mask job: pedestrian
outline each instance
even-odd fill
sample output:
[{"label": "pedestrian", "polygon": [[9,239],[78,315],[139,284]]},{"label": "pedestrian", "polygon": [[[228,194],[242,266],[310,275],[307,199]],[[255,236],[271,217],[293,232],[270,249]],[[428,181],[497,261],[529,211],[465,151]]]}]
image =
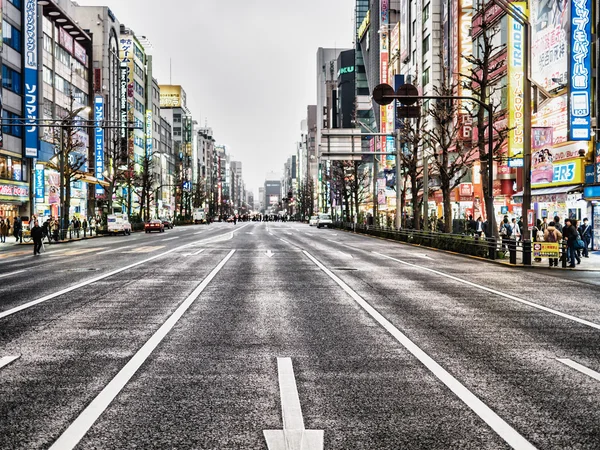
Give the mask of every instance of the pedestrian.
[{"label": "pedestrian", "polygon": [[474,229],[475,239],[478,239],[483,236],[485,239],[484,226],[481,216],[480,215],[474,225]]},{"label": "pedestrian", "polygon": [[543,232],[541,233],[545,233],[546,230],[548,226],[547,219],[547,217],[543,217],[542,222],[540,229]]},{"label": "pedestrian", "polygon": [[512,234],[512,228],[509,222],[508,218],[509,217],[505,215],[503,221],[500,226],[499,233],[502,239],[502,251],[506,252],[507,246]]},{"label": "pedestrian", "polygon": [[[92,234],[96,228],[96,219],[93,217],[91,217],[89,222],[90,228],[90,235],[92,235]],[[97,232],[96,233],[97,235]]]},{"label": "pedestrian", "polygon": [[588,223],[588,218],[584,218],[583,223],[579,228],[579,232],[580,236],[584,243],[584,247],[582,250],[582,254],[584,258],[589,258],[589,252],[588,248],[592,239],[593,229]]},{"label": "pedestrian", "polygon": [[42,224],[41,229],[42,227],[42,233],[43,237],[45,237],[50,241],[49,235],[50,219],[48,219]]},{"label": "pedestrian", "polygon": [[8,236],[9,228],[9,224],[8,219],[4,220],[5,219],[0,219],[0,242],[5,243],[6,243],[6,237]]},{"label": "pedestrian", "polygon": [[565,224],[562,231],[564,239],[566,242],[567,250],[566,257],[570,268],[576,268],[576,259],[579,265],[581,261],[577,255],[575,246],[578,235],[577,230],[573,224],[571,219],[565,219]]},{"label": "pedestrian", "polygon": [[53,234],[53,238],[55,242],[58,242],[59,238],[60,226],[58,218],[54,218],[51,223],[51,230]]},{"label": "pedestrian", "polygon": [[84,217],[82,224],[83,232],[83,237],[86,238],[87,236],[88,223],[86,218]]},{"label": "pedestrian", "polygon": [[18,243],[22,243],[22,222],[20,218],[15,216],[13,224],[13,235],[16,239],[17,244]]},{"label": "pedestrian", "polygon": [[559,231],[559,232],[564,234],[563,231],[563,226],[560,222],[560,218],[558,215],[554,217],[555,228]]},{"label": "pedestrian", "polygon": [[[551,221],[548,225],[544,234],[544,242],[559,242],[562,238],[561,232],[557,230],[555,226],[555,222]],[[549,258],[549,267],[558,267],[558,258]]]},{"label": "pedestrian", "polygon": [[34,245],[34,256],[39,255],[40,255],[40,251],[42,247],[43,232],[42,229],[39,225],[37,220],[35,220],[33,228],[31,228],[31,235]]},{"label": "pedestrian", "polygon": [[518,241],[520,241],[521,237],[521,228],[518,223],[516,219],[517,218],[513,218],[510,225],[512,233],[511,235],[512,239],[514,239]]},{"label": "pedestrian", "polygon": [[[536,242],[540,242],[544,240],[544,231],[542,231],[542,227],[543,223],[541,219],[537,219],[536,225],[532,228],[532,231],[531,236],[534,243]],[[542,258],[538,257],[533,260],[536,262],[541,262],[541,259]]]},{"label": "pedestrian", "polygon": [[78,218],[74,216],[73,219],[73,228],[75,232],[75,237],[78,238],[79,238],[79,234],[81,225],[81,223]]}]

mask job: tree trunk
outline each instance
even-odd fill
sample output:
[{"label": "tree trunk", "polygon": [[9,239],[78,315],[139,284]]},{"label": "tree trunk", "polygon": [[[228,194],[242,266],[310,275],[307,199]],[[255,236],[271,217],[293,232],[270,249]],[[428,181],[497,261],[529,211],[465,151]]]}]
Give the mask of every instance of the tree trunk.
[{"label": "tree trunk", "polygon": [[420,217],[421,217],[419,205],[418,194],[418,182],[414,173],[411,177],[411,187],[412,197],[411,202],[413,210],[413,228],[416,230],[420,230]]},{"label": "tree trunk", "polygon": [[439,230],[448,233],[452,233],[452,208],[451,204],[450,191],[449,187],[442,187],[443,201],[444,226],[444,230]]}]

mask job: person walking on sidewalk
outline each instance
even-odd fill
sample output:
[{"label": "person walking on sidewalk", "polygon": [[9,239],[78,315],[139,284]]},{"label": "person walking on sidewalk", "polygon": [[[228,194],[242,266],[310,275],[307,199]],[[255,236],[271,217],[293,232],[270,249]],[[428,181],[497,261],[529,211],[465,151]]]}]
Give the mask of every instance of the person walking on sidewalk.
[{"label": "person walking on sidewalk", "polygon": [[40,252],[42,246],[43,232],[41,227],[39,225],[37,220],[36,220],[32,229],[31,230],[31,235],[34,245],[34,256],[42,254]]},{"label": "person walking on sidewalk", "polygon": [[576,268],[576,259],[579,265],[581,261],[578,256],[575,248],[575,244],[578,237],[578,233],[577,230],[573,224],[571,219],[565,219],[565,225],[563,228],[563,235],[567,245],[567,253],[566,257],[569,262],[569,268]]},{"label": "person walking on sidewalk", "polygon": [[20,218],[15,216],[13,226],[13,234],[16,239],[17,244],[18,242],[22,243],[22,223]]},{"label": "person walking on sidewalk", "polygon": [[582,254],[584,258],[589,258],[589,253],[588,249],[592,239],[592,235],[593,231],[591,225],[588,224],[588,218],[583,218],[583,224],[579,228],[579,233],[583,241],[585,246],[582,250]]},{"label": "person walking on sidewalk", "polygon": [[8,236],[9,228],[9,224],[8,219],[0,219],[0,242],[5,243],[6,243],[6,237]]},{"label": "person walking on sidewalk", "polygon": [[505,215],[502,223],[499,230],[499,233],[501,237],[502,241],[502,251],[506,252],[509,240],[510,240],[512,233],[512,228],[509,222],[508,218],[509,217]]},{"label": "person walking on sidewalk", "polygon": [[[551,221],[548,225],[544,234],[544,242],[559,242],[562,238],[562,233],[555,228],[555,222]],[[549,258],[549,267],[558,267],[558,258]]]}]

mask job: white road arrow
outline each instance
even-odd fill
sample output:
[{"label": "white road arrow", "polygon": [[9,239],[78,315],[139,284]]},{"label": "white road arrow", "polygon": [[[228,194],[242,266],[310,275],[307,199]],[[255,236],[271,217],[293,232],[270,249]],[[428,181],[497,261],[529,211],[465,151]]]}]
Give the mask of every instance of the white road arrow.
[{"label": "white road arrow", "polygon": [[270,258],[272,258],[274,254],[271,250],[269,250],[264,254]]},{"label": "white road arrow", "polygon": [[301,408],[291,358],[277,358],[283,423],[283,430],[263,430],[268,449],[271,450],[323,450],[324,446],[324,430],[305,430],[304,425]]}]

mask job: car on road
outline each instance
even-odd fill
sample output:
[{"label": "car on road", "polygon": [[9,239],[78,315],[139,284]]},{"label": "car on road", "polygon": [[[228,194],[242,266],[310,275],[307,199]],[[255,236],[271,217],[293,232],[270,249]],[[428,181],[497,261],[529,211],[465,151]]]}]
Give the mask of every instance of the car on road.
[{"label": "car on road", "polygon": [[117,234],[122,233],[123,235],[127,235],[131,234],[132,228],[127,215],[119,213],[115,213],[107,216],[107,234]]},{"label": "car on road", "polygon": [[164,232],[164,227],[163,222],[159,219],[153,219],[148,222],[145,223],[145,227],[144,228],[146,233],[149,233],[153,231]]},{"label": "car on road", "polygon": [[162,221],[164,228],[173,229],[174,227],[174,223],[171,219],[167,218],[161,218],[160,220]]},{"label": "car on road", "polygon": [[319,214],[317,222],[317,228],[322,228],[324,227],[331,228],[333,224],[330,214]]},{"label": "car on road", "polygon": [[316,215],[312,216],[311,215],[309,222],[309,226],[316,226],[318,222],[318,218],[320,218]]}]

